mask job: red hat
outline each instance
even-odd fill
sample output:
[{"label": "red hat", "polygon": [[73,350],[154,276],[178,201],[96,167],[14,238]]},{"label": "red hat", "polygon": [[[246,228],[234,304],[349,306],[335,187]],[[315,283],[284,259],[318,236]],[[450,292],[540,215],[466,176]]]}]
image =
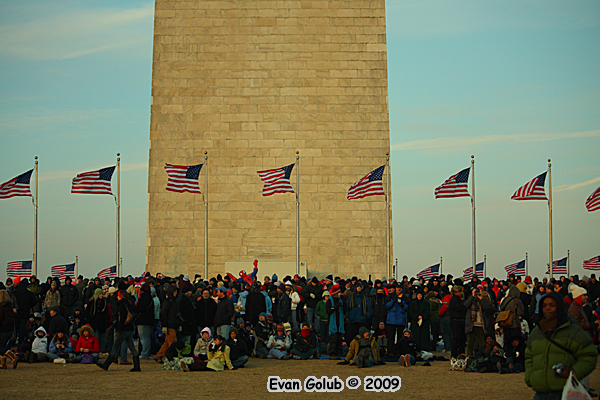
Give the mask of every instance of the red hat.
[{"label": "red hat", "polygon": [[260,287],[260,291],[266,291],[266,286],[265,285],[261,285]]},{"label": "red hat", "polygon": [[333,285],[329,291],[331,295],[333,295],[340,292],[340,288],[339,285],[334,285],[334,287]]},{"label": "red hat", "polygon": [[532,284],[532,281],[531,276],[526,276],[525,280],[523,281],[528,284]]}]

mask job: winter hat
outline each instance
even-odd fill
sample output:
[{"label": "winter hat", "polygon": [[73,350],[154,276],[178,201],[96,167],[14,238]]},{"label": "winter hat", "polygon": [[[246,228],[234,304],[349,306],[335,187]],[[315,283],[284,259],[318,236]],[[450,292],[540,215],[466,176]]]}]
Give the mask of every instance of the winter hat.
[{"label": "winter hat", "polygon": [[271,280],[275,282],[276,280],[277,282],[278,278],[276,274],[273,274]]},{"label": "winter hat", "polygon": [[285,283],[284,281],[285,286],[293,286],[293,285],[290,281],[286,281]]},{"label": "winter hat", "polygon": [[187,275],[183,277],[183,281],[189,282],[190,280],[189,275],[188,277]]},{"label": "winter hat", "polygon": [[340,292],[340,287],[338,285],[334,285],[330,290],[331,295],[332,295],[336,294]]},{"label": "winter hat", "polygon": [[227,290],[224,286],[220,286],[217,290],[218,290],[226,294],[227,294]]},{"label": "winter hat", "polygon": [[287,322],[283,324],[284,330],[287,331],[291,331],[292,329],[291,324],[288,322]]},{"label": "winter hat", "polygon": [[192,292],[194,291],[194,287],[189,285],[187,285],[183,287],[181,291],[182,291],[183,295],[184,294],[188,292]]},{"label": "winter hat", "polygon": [[273,320],[273,315],[270,313],[268,313],[266,314],[267,320],[270,324]]},{"label": "winter hat", "polygon": [[582,295],[587,294],[587,290],[586,289],[576,285],[574,285],[571,287],[571,291],[573,298],[574,300]]},{"label": "winter hat", "polygon": [[311,280],[312,283],[319,284],[319,282],[317,278],[315,277],[314,276]]},{"label": "winter hat", "polygon": [[205,328],[201,330],[201,334],[205,332],[207,332],[209,335],[209,337],[212,337],[212,333],[209,327],[205,327]]},{"label": "winter hat", "polygon": [[116,288],[114,287],[109,287],[108,291],[110,295],[111,294],[112,294],[116,292]]},{"label": "winter hat", "polygon": [[521,292],[525,293],[527,290],[527,284],[523,282],[520,282],[516,285],[520,292]]},{"label": "winter hat", "polygon": [[523,281],[527,284],[532,284],[532,281],[531,276],[526,276],[525,280]]},{"label": "winter hat", "polygon": [[84,331],[88,331],[89,335],[92,336],[94,335],[94,331],[92,327],[88,324],[87,324],[83,326],[79,329],[79,335],[82,336]]},{"label": "winter hat", "polygon": [[329,291],[324,291],[322,294],[323,298],[325,296],[330,296],[330,295]]},{"label": "winter hat", "polygon": [[364,333],[368,333],[368,331],[366,327],[361,327],[359,330],[359,334],[361,338],[364,336]]},{"label": "winter hat", "polygon": [[331,281],[333,281],[333,277],[330,273],[330,275],[327,275],[325,279]]},{"label": "winter hat", "polygon": [[264,318],[266,319],[267,318],[267,314],[265,312],[261,312],[259,315],[259,317],[262,316],[266,317]]},{"label": "winter hat", "polygon": [[266,291],[266,286],[265,285],[261,285],[260,287],[260,291]]},{"label": "winter hat", "polygon": [[226,292],[225,292],[228,297],[232,295],[233,293],[231,289],[227,289]]}]

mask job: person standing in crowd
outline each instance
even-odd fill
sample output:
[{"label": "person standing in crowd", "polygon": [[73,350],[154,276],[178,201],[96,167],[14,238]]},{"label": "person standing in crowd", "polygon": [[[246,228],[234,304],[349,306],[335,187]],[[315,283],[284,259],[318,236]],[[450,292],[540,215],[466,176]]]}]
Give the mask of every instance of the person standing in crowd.
[{"label": "person standing in crowd", "polygon": [[316,316],[315,311],[317,304],[321,301],[322,297],[323,290],[317,278],[313,277],[307,285],[304,291],[304,295],[307,308],[307,322],[312,326],[316,332],[320,332],[320,318]]},{"label": "person standing in crowd", "polygon": [[388,342],[388,350],[390,355],[395,356],[399,355],[398,352],[398,343],[402,336],[403,331],[407,325],[407,313],[409,308],[405,297],[403,289],[401,284],[392,285],[392,289],[388,296],[385,308],[388,310],[386,324],[386,335]]},{"label": "person standing in crowd", "polygon": [[347,300],[349,323],[348,334],[351,339],[357,336],[358,332],[361,327],[367,327],[367,322],[372,314],[371,303],[364,292],[362,283],[357,282],[355,286],[355,293],[350,292]]},{"label": "person standing in crowd", "polygon": [[342,344],[343,336],[346,332],[344,319],[347,314],[347,305],[340,295],[340,287],[336,285],[330,289],[331,296],[329,298],[326,303],[326,311],[329,316],[328,330],[330,338],[330,342],[328,345],[328,353],[331,359],[339,359],[342,352]]},{"label": "person standing in crowd", "polygon": [[197,298],[196,303],[196,321],[198,329],[201,333],[207,326],[211,331],[211,336],[215,331],[214,320],[216,312],[217,307],[217,303],[212,299],[210,289],[206,287],[202,289],[201,296]]},{"label": "person standing in crowd", "polygon": [[[525,352],[525,383],[536,392],[534,399],[539,400],[558,400],[562,398],[562,391],[571,371],[581,382],[596,368],[598,352],[588,333],[569,320],[564,301],[558,293],[550,292],[541,298],[540,305],[541,318],[538,325],[532,330]],[[559,364],[563,364],[561,368],[556,368]]]},{"label": "person standing in crowd", "polygon": [[281,323],[285,322],[289,322],[291,319],[291,309],[292,305],[286,286],[278,285],[276,289],[277,295],[276,302],[276,306],[277,311],[276,313],[277,319],[276,321]]},{"label": "person standing in crowd", "polygon": [[449,291],[447,286],[441,288],[441,305],[438,313],[440,317],[440,329],[443,341],[444,341],[444,349],[440,350],[443,352],[451,352],[452,348],[452,334],[450,313],[448,312],[449,308],[449,304],[452,297],[452,295]]},{"label": "person standing in crowd", "polygon": [[140,295],[136,302],[132,308],[134,313],[137,314],[135,321],[142,349],[140,357],[143,359],[149,359],[151,354],[152,329],[155,324],[154,313],[154,302],[151,293],[151,288],[146,282],[141,288]]},{"label": "person standing in crowd", "polygon": [[229,336],[229,331],[231,326],[232,320],[235,314],[233,304],[231,300],[227,295],[227,289],[224,287],[220,287],[217,291],[218,301],[219,299],[215,313],[214,322],[216,333],[217,336],[221,336],[225,338]]},{"label": "person standing in crowd", "polygon": [[258,319],[260,314],[267,311],[265,299],[264,295],[260,291],[259,285],[255,282],[250,286],[249,293],[247,296],[245,306],[245,312],[246,320],[250,322],[254,326],[258,323]]},{"label": "person standing in crowd", "polygon": [[120,291],[117,293],[118,299],[118,307],[116,327],[116,338],[111,351],[108,357],[103,364],[95,364],[106,371],[107,371],[110,365],[119,354],[121,349],[121,345],[124,341],[132,354],[134,367],[129,372],[141,372],[139,355],[134,345],[133,340],[134,327],[133,322],[133,316],[131,312],[131,304],[129,298],[129,294],[125,291]]},{"label": "person standing in crowd", "polygon": [[164,301],[161,304],[161,310],[160,319],[162,327],[162,331],[165,336],[165,341],[155,356],[155,360],[160,363],[162,363],[162,359],[165,355],[166,350],[174,343],[177,341],[177,335],[181,321],[179,305],[177,301],[178,289],[176,285],[169,285],[166,290]]},{"label": "person standing in crowd", "polygon": [[579,286],[573,284],[571,290],[573,300],[568,310],[568,314],[570,314],[575,320],[579,326],[591,336],[591,325],[585,312],[583,307],[587,303],[588,297],[586,289]]},{"label": "person standing in crowd", "polygon": [[465,331],[465,316],[466,310],[463,304],[463,295],[462,286],[458,285],[454,285],[452,288],[452,296],[449,302],[448,312],[450,313],[450,319],[452,334],[452,344],[451,357],[455,358],[464,353],[465,349],[466,336]]},{"label": "person standing in crowd", "polygon": [[[441,301],[438,296],[439,292],[439,285],[436,285],[432,287],[427,294],[427,300],[429,301],[430,309],[431,336],[432,337],[431,344],[429,348],[436,351],[439,338],[440,326],[440,322],[439,311],[441,307]],[[437,279],[435,282],[437,283]]]},{"label": "person standing in crowd", "polygon": [[511,325],[503,328],[504,338],[504,344],[510,344],[512,337],[520,334],[520,323],[521,319],[524,315],[524,306],[520,299],[520,291],[515,285],[509,284],[506,296],[501,301],[499,309],[500,312],[514,310],[514,314]]},{"label": "person standing in crowd", "polygon": [[[327,314],[326,305],[327,302],[330,297],[330,293],[327,291],[322,292],[322,298],[317,304],[315,308],[315,313],[319,321],[319,329],[317,332],[321,342],[325,347],[329,342],[329,315]],[[320,348],[319,350],[324,353],[326,351]]]},{"label": "person standing in crowd", "polygon": [[65,277],[65,284],[59,288],[61,304],[61,306],[66,307],[69,311],[69,315],[72,316],[75,310],[75,305],[79,299],[79,294],[76,287],[72,283],[72,279],[69,277]]},{"label": "person standing in crowd", "polygon": [[197,331],[197,327],[195,319],[195,311],[192,296],[194,289],[191,285],[185,285],[183,288],[178,300],[181,317],[181,325],[180,340],[190,345],[191,346],[195,341]]},{"label": "person standing in crowd", "polygon": [[415,300],[410,303],[409,309],[409,313],[411,324],[411,330],[413,333],[414,340],[418,343],[421,350],[429,351],[430,345],[430,324],[431,310],[429,301],[424,298],[423,290],[417,290]]},{"label": "person standing in crowd", "polygon": [[15,314],[12,300],[8,291],[4,289],[0,289],[0,369],[7,369],[7,359],[11,359],[13,368],[16,368],[18,363],[16,355],[9,349],[6,346],[11,338],[12,338],[15,327]]},{"label": "person standing in crowd", "polygon": [[464,307],[466,308],[465,321],[465,332],[467,339],[467,346],[466,355],[472,358],[475,354],[475,350],[484,345],[485,341],[485,334],[493,332],[485,330],[488,325],[489,327],[488,319],[490,311],[493,313],[495,309],[489,301],[483,299],[482,288],[484,287],[480,285],[478,288],[473,288],[470,297],[464,301]]},{"label": "person standing in crowd", "polygon": [[18,308],[17,306],[16,330],[18,343],[24,343],[28,340],[26,328],[28,319],[33,309],[37,304],[38,300],[34,294],[28,290],[28,280],[23,278],[17,285],[13,293],[17,302]]}]

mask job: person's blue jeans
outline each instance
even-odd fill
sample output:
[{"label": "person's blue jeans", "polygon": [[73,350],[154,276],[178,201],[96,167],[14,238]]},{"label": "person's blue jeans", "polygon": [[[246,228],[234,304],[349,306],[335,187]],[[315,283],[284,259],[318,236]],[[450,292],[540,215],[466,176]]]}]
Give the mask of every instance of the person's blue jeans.
[{"label": "person's blue jeans", "polygon": [[306,352],[302,352],[296,348],[293,348],[291,352],[293,354],[292,355],[300,357],[300,359],[305,360],[309,359],[312,355],[312,357],[316,357],[317,350],[315,349],[310,349],[310,350]]},{"label": "person's blue jeans", "polygon": [[300,330],[298,324],[297,314],[297,310],[292,310],[291,316],[291,320],[290,321],[292,326],[293,332],[297,332]]},{"label": "person's blue jeans", "polygon": [[[411,365],[415,365],[416,361],[416,359],[412,354],[408,354]],[[398,360],[399,364],[401,362],[400,357]]]},{"label": "person's blue jeans", "polygon": [[229,325],[221,325],[217,327],[216,328],[216,335],[221,335],[226,341],[229,337],[229,333],[231,326]]},{"label": "person's blue jeans", "polygon": [[310,323],[313,328],[314,328],[315,332],[320,332],[320,319],[315,313],[315,309],[313,308],[307,307],[307,322]]},{"label": "person's blue jeans", "polygon": [[231,360],[231,364],[235,367],[239,368],[247,363],[249,359],[248,356],[246,356],[244,355],[235,360]]},{"label": "person's blue jeans", "polygon": [[[51,353],[53,352],[48,352],[47,354],[48,358],[52,361],[56,359],[60,358],[59,354]],[[66,359],[72,359],[74,356],[74,354],[70,353],[66,353],[68,354],[68,358]],[[61,354],[63,354],[62,352]]]},{"label": "person's blue jeans", "polygon": [[451,351],[452,349],[452,332],[451,325],[449,320],[441,319],[440,322],[440,327],[442,338],[444,342],[444,346],[446,351]]},{"label": "person's blue jeans", "polygon": [[328,320],[320,320],[320,324],[319,328],[320,338],[323,343],[328,344],[330,340],[328,331],[329,329],[329,324]]},{"label": "person's blue jeans", "polygon": [[271,349],[269,352],[268,358],[273,358],[282,359],[282,358],[287,356],[288,355],[287,351],[284,351],[276,349]]},{"label": "person's blue jeans", "polygon": [[[122,344],[126,343],[126,345],[132,353],[133,357],[137,357],[138,355],[137,349],[135,347],[133,341],[133,331],[125,331],[121,333],[120,337],[121,338],[117,337],[117,333],[115,333],[115,341],[112,349],[110,353],[110,357],[117,357],[117,356],[121,349]],[[125,351],[125,355],[127,354]]]},{"label": "person's blue jeans", "polygon": [[151,353],[151,342],[152,326],[144,325],[138,325],[137,327],[140,340],[142,347],[141,357],[146,359],[150,357]]}]

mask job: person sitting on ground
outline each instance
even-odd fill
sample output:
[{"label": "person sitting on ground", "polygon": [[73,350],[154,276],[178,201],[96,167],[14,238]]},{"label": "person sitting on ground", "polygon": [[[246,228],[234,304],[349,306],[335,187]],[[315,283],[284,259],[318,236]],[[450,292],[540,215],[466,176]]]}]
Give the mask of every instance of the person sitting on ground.
[{"label": "person sitting on ground", "polygon": [[76,349],[76,353],[86,354],[90,354],[93,358],[94,363],[98,362],[100,350],[100,345],[98,337],[94,336],[94,332],[90,325],[85,325],[79,329],[80,336],[77,342]]},{"label": "person sitting on ground", "polygon": [[376,365],[381,364],[377,342],[375,336],[371,336],[369,332],[365,327],[361,327],[356,337],[351,341],[348,352],[344,361],[337,364],[340,365],[354,364],[360,368],[369,367]]},{"label": "person sitting on ground", "polygon": [[506,356],[507,358],[506,365],[508,372],[513,373],[519,373],[524,371],[525,361],[525,353],[526,345],[524,337],[521,335],[515,335],[511,340],[511,344],[506,351]]},{"label": "person sitting on ground", "polygon": [[47,348],[48,350],[48,340],[46,335],[46,331],[43,327],[39,327],[35,332],[35,336],[32,343],[30,351],[26,351],[25,356],[26,361],[30,363],[41,362],[47,362],[49,359]]},{"label": "person sitting on ground", "polygon": [[164,370],[170,370],[174,368],[176,364],[184,358],[189,358],[190,362],[193,355],[192,349],[190,345],[187,341],[179,340],[169,346],[165,352],[165,361],[162,368]]},{"label": "person sitting on ground", "polygon": [[180,361],[179,365],[184,372],[195,371],[223,371],[226,365],[229,370],[234,370],[238,369],[231,364],[230,355],[230,348],[226,345],[225,340],[221,335],[217,335],[214,339],[214,341],[210,346],[208,352],[208,361],[204,362],[196,357],[194,359],[194,363],[188,365],[184,361]]},{"label": "person sitting on ground", "polygon": [[254,348],[254,356],[257,357],[267,358],[269,351],[267,347],[268,341],[272,333],[271,328],[267,320],[267,314],[263,312],[259,313],[258,322],[255,328],[255,332],[256,342]]},{"label": "person sitting on ground", "polygon": [[213,342],[212,334],[209,327],[204,327],[201,332],[201,336],[198,340],[194,349],[194,353],[195,357],[199,358],[200,360],[205,361],[209,358],[207,357],[209,347]]},{"label": "person sitting on ground", "polygon": [[398,347],[400,355],[399,362],[401,366],[409,367],[415,364],[417,355],[420,351],[419,345],[413,340],[411,330],[407,328],[403,330],[402,337],[398,343]]},{"label": "person sitting on ground", "polygon": [[387,339],[385,322],[382,320],[378,321],[378,322],[373,335],[376,339],[379,350],[380,358],[383,358],[387,356],[387,351],[388,343]]},{"label": "person sitting on ground", "polygon": [[295,337],[295,343],[293,347],[291,352],[294,359],[301,360],[305,360],[313,358],[317,355],[317,338],[316,334],[312,331],[309,323],[306,322],[302,323],[300,332],[297,333]]},{"label": "person sitting on ground", "polygon": [[238,329],[235,327],[231,327],[229,334],[230,338],[226,341],[226,345],[230,348],[230,356],[231,364],[235,367],[240,368],[244,368],[244,366],[248,361],[248,353],[246,343],[244,340],[238,338]]},{"label": "person sitting on ground", "polygon": [[286,335],[284,325],[280,323],[276,327],[276,332],[270,336],[267,346],[269,350],[268,358],[275,358],[285,360],[287,360],[289,352],[292,342],[290,336]]},{"label": "person sitting on ground", "polygon": [[54,336],[50,343],[49,348],[48,356],[51,360],[55,360],[59,358],[62,358],[66,360],[73,358],[71,342],[69,337],[62,331],[58,331]]}]

